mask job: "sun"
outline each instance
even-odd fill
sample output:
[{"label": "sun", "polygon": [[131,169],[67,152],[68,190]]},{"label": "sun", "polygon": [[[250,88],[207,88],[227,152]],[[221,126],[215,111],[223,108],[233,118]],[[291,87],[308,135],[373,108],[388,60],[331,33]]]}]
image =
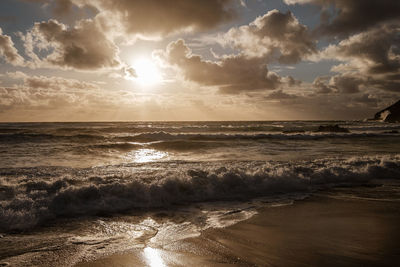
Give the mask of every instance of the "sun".
[{"label": "sun", "polygon": [[153,60],[146,58],[140,58],[136,60],[135,60],[132,66],[136,72],[136,76],[135,81],[144,86],[149,86],[157,84],[161,82],[162,80],[162,75],[158,67]]}]

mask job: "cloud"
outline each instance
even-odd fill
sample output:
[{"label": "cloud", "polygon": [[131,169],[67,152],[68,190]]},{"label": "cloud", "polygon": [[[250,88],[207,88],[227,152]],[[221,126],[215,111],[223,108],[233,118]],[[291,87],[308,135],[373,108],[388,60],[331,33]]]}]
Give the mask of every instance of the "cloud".
[{"label": "cloud", "polygon": [[355,73],[345,73],[332,76],[333,77],[323,76],[317,77],[314,81],[312,85],[315,89],[315,93],[320,94],[352,94],[361,93],[367,91],[371,91],[377,93],[381,93],[384,91],[388,91],[392,92],[399,93],[400,83],[400,79],[387,80],[387,79],[380,77],[367,76],[359,75]]},{"label": "cloud", "polygon": [[227,33],[222,35],[219,42],[225,46],[229,46],[239,50],[249,57],[264,57],[271,61],[273,59],[277,59],[280,63],[289,64],[298,62],[306,56],[316,52],[316,43],[312,38],[308,31],[307,27],[299,23],[299,22],[291,12],[282,13],[277,10],[272,10],[262,16],[258,17],[251,23],[237,28],[231,28]]},{"label": "cloud", "polygon": [[42,89],[65,90],[88,90],[99,89],[98,84],[90,83],[73,79],[67,79],[59,77],[34,76],[29,76],[25,78],[24,85],[32,89]]},{"label": "cloud", "polygon": [[[396,0],[382,0],[380,1],[374,0],[295,0],[283,0],[287,4],[304,4],[309,3],[318,5],[322,7],[321,24],[318,29],[319,33],[344,37],[353,33],[357,33],[368,29],[382,23],[400,20],[400,1]],[[334,7],[334,11],[332,15],[332,11],[332,7]]]},{"label": "cloud", "polygon": [[[189,96],[179,96],[160,93],[150,94],[142,92],[135,92],[131,89],[117,88],[110,90],[103,88],[100,83],[86,82],[61,77],[29,75],[21,72],[10,72],[2,76],[13,80],[13,85],[7,86],[0,86],[0,121],[66,121],[121,120],[150,120],[156,118],[166,120],[171,119],[171,112],[175,119],[193,119],[193,114],[202,115],[201,111],[196,111],[189,99],[199,99],[199,95]],[[210,102],[215,101],[214,96],[209,96]]]},{"label": "cloud", "polygon": [[364,79],[363,77],[352,74],[341,74],[330,77],[328,76],[321,76],[316,78],[312,84],[315,89],[317,94],[329,94],[333,93],[338,94],[355,94],[361,92],[361,88],[364,89],[368,85],[370,81],[368,79]]},{"label": "cloud", "polygon": [[24,64],[24,60],[22,56],[20,55],[15,47],[13,42],[10,36],[6,35],[4,35],[1,28],[0,29],[0,58],[2,57],[9,63],[16,66],[20,66]]},{"label": "cloud", "polygon": [[23,86],[32,89],[49,89],[57,91],[87,90],[100,89],[96,83],[80,81],[75,79],[69,79],[60,77],[35,75],[31,76],[25,73],[20,71],[14,72],[7,72],[6,75],[8,77],[15,80],[23,80]]},{"label": "cloud", "polygon": [[191,50],[182,39],[168,44],[166,51],[156,51],[155,56],[168,65],[176,68],[185,80],[192,81],[204,86],[215,86],[219,88],[220,92],[225,93],[239,93],[245,91],[253,91],[277,88],[281,83],[281,77],[275,73],[268,70],[263,58],[249,58],[243,55],[232,55],[221,58],[216,62],[205,60],[200,56],[192,54]]},{"label": "cloud", "polygon": [[[82,98],[79,94],[69,93],[63,91],[59,92],[54,91],[34,89],[27,87],[22,86],[20,87],[0,87],[0,114],[8,111],[10,119],[14,114],[9,110],[14,110],[18,112],[24,111],[25,113],[34,110],[40,110],[45,111],[49,109],[58,109],[62,108],[66,106],[76,106],[81,104]],[[27,113],[26,116],[30,116]]]},{"label": "cloud", "polygon": [[361,96],[354,97],[352,98],[352,102],[354,102],[356,104],[363,105],[367,105],[373,107],[377,107],[379,102],[378,98],[377,98],[374,96],[373,95],[364,93],[365,94],[359,95]]},{"label": "cloud", "polygon": [[[70,28],[56,20],[52,19],[46,22],[35,23],[32,30],[22,37],[25,43],[26,54],[30,56],[35,64],[40,66],[46,64],[52,66],[57,66],[63,68],[71,68],[81,70],[94,70],[106,68],[115,68],[120,66],[120,61],[118,56],[119,50],[117,46],[106,35],[99,24],[90,19],[78,21],[75,27]],[[35,49],[45,52],[49,52],[45,58],[41,58],[35,53]]]},{"label": "cloud", "polygon": [[316,52],[316,45],[305,26],[299,23],[291,12],[281,13],[277,10],[273,10],[257,18],[248,25],[232,28],[226,33],[218,35],[217,40],[220,44],[234,48],[237,53],[228,55],[216,56],[217,61],[205,60],[201,55],[194,55],[189,47],[181,40],[170,43],[165,51],[157,51],[156,56],[168,66],[174,67],[185,80],[197,83],[204,86],[215,86],[223,93],[236,93],[276,89],[285,84],[289,86],[297,86],[302,83],[292,77],[281,77],[274,72],[268,70],[267,63],[274,61],[287,64],[296,63],[306,56]]},{"label": "cloud", "polygon": [[400,87],[400,26],[393,24],[388,25],[380,25],[367,31],[351,36],[335,45],[331,45],[321,52],[319,56],[324,59],[332,59],[344,62],[333,67],[332,71],[340,73],[331,78],[329,85],[317,78],[314,82],[314,87],[317,88],[319,93],[327,93],[333,91],[344,93],[357,93],[362,88],[366,90],[375,90],[398,91]]},{"label": "cloud", "polygon": [[319,76],[314,80],[312,84],[315,89],[317,94],[328,94],[333,92],[333,88],[327,84],[327,80],[328,81],[330,77],[328,76]]},{"label": "cloud", "polygon": [[364,80],[360,78],[354,76],[348,75],[339,75],[331,78],[331,87],[335,88],[339,93],[346,94],[352,94],[360,92],[360,87],[364,82]]},{"label": "cloud", "polygon": [[400,73],[400,26],[395,24],[391,25],[386,25],[378,26],[369,30],[352,36],[342,41],[337,45],[331,45],[321,53],[323,58],[333,59],[350,62],[346,65],[339,66],[335,69],[339,71],[346,69],[348,70],[352,69],[361,70],[366,74]]},{"label": "cloud", "polygon": [[56,1],[55,7],[54,5],[53,11],[55,15],[62,16],[69,13],[71,10],[73,6],[72,2],[69,0],[56,0],[55,3]]},{"label": "cloud", "polygon": [[80,6],[91,6],[95,8],[99,11],[99,16],[116,24],[117,29],[122,30],[124,35],[128,34],[137,35],[147,38],[155,38],[182,31],[201,31],[211,29],[236,17],[236,13],[234,7],[235,0],[180,0],[176,1],[140,0],[133,1],[129,0],[110,1],[108,0],[73,0],[74,3]]},{"label": "cloud", "polygon": [[286,76],[288,77],[284,77],[283,79],[288,86],[291,87],[298,86],[302,84],[302,81],[300,80],[295,79],[291,76]]},{"label": "cloud", "polygon": [[99,88],[97,84],[93,83],[59,77],[37,76],[30,76],[22,72],[15,72],[13,73],[7,73],[7,76],[13,79],[22,79],[22,84],[16,84],[10,87],[0,87],[0,112],[11,109],[25,110],[34,109],[47,109],[51,108],[55,109],[67,106],[73,106],[80,105],[87,101],[85,98],[95,95]]},{"label": "cloud", "polygon": [[281,90],[276,90],[269,94],[266,98],[271,99],[283,100],[284,99],[293,99],[299,97],[293,94],[288,94],[284,92]]}]

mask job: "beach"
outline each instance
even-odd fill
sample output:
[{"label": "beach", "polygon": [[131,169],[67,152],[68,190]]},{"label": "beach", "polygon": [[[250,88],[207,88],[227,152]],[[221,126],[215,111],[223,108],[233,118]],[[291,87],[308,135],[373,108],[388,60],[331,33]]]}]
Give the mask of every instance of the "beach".
[{"label": "beach", "polygon": [[400,204],[399,200],[365,199],[352,199],[321,195],[316,195],[304,200],[299,201],[294,204],[262,209],[258,214],[249,219],[225,228],[211,229],[205,231],[198,237],[181,240],[163,247],[150,248],[152,259],[149,255],[149,248],[136,250],[99,259],[95,261],[80,263],[75,266],[84,267],[107,266],[223,266],[235,265],[244,266],[396,266],[400,260],[400,248],[398,244],[400,237]]}]

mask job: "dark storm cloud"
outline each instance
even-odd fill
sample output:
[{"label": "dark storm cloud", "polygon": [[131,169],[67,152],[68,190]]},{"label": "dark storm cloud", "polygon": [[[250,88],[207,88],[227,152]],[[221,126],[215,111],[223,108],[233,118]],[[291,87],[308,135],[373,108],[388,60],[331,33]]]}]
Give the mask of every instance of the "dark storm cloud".
[{"label": "dark storm cloud", "polygon": [[263,58],[248,58],[242,55],[235,55],[223,57],[217,62],[204,60],[201,56],[192,54],[190,48],[188,48],[183,40],[179,40],[169,44],[166,51],[158,51],[156,54],[162,61],[178,69],[185,80],[192,81],[205,86],[215,86],[219,88],[220,92],[225,93],[238,93],[244,91],[253,91],[267,89],[276,89],[281,83],[281,77],[273,72],[269,72]]},{"label": "dark storm cloud", "polygon": [[[283,0],[288,4],[301,3],[299,4],[310,3],[315,4],[323,7],[321,19],[321,24],[317,30],[321,33],[331,35],[344,36],[363,31],[375,26],[378,24],[393,21],[400,21],[400,1],[396,0],[314,0]],[[334,7],[334,14],[329,14],[330,7]]]},{"label": "dark storm cloud", "polygon": [[239,1],[233,0],[177,0],[172,2],[163,0],[138,0],[134,1],[130,0],[108,1],[110,0],[74,0],[75,3],[81,6],[86,5],[92,6],[99,10],[99,14],[120,25],[123,30],[126,34],[137,34],[149,37],[162,36],[183,30],[206,30],[211,29],[236,17],[236,13],[232,4]]},{"label": "dark storm cloud", "polygon": [[282,13],[277,10],[273,10],[257,18],[248,25],[230,29],[227,33],[222,36],[221,43],[239,49],[248,56],[253,57],[264,57],[270,60],[277,60],[281,63],[288,64],[300,62],[306,56],[316,52],[316,42],[312,38],[306,26],[302,25],[291,12]]},{"label": "dark storm cloud", "polygon": [[5,61],[13,65],[23,65],[24,61],[24,60],[20,55],[15,47],[13,42],[10,36],[6,35],[4,35],[1,28],[0,29],[0,59],[2,56],[5,60]]},{"label": "dark storm cloud", "polygon": [[[34,28],[25,36],[26,47],[33,46],[42,49],[55,50],[44,59],[46,63],[64,68],[72,68],[86,70],[94,70],[104,68],[118,67],[120,64],[118,56],[119,50],[117,46],[108,38],[97,23],[92,20],[82,20],[77,23],[75,27],[69,28],[65,25],[55,20],[50,20],[46,22],[35,23]],[[29,39],[32,43],[29,45]]]}]

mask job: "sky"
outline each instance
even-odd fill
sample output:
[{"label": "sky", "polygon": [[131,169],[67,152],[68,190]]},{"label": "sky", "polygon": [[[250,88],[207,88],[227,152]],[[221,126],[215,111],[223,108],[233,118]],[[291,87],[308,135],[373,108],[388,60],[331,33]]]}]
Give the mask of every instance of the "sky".
[{"label": "sky", "polygon": [[0,0],[0,121],[86,121],[263,120],[349,120],[371,118],[375,112],[400,99],[400,0],[140,0]]}]

